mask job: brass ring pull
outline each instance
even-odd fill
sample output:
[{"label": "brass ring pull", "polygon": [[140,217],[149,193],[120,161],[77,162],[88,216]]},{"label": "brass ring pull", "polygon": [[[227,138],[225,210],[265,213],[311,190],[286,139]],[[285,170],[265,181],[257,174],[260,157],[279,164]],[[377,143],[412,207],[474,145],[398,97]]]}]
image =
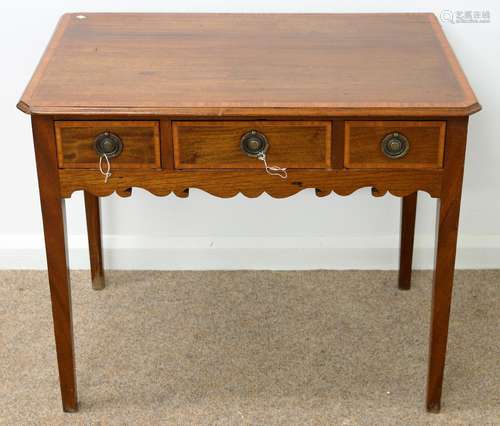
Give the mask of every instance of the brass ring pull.
[{"label": "brass ring pull", "polygon": [[258,156],[264,154],[267,152],[269,145],[267,138],[264,134],[255,130],[251,130],[243,135],[241,138],[240,143],[241,150],[246,154],[251,157],[260,157]]},{"label": "brass ring pull", "polygon": [[240,147],[243,152],[249,156],[257,159],[263,162],[266,173],[273,176],[278,176],[283,179],[287,179],[287,169],[278,166],[270,165],[267,162],[266,153],[269,147],[269,143],[265,135],[255,130],[251,130],[243,135],[240,140]]},{"label": "brass ring pull", "polygon": [[110,132],[104,132],[95,137],[95,150],[101,158],[104,154],[109,159],[120,155],[123,149],[123,143],[118,135]]},{"label": "brass ring pull", "polygon": [[[97,136],[94,143],[95,149],[99,157],[99,169],[100,173],[104,176],[104,183],[107,183],[112,174],[111,171],[111,165],[109,160],[114,157],[120,155],[123,149],[123,144],[119,136],[113,133],[109,132],[103,132]],[[103,159],[105,162],[106,169],[103,171]]]},{"label": "brass ring pull", "polygon": [[387,135],[382,139],[381,144],[381,149],[384,155],[392,159],[396,159],[404,157],[408,152],[410,147],[408,139],[402,134],[397,132],[394,132]]}]

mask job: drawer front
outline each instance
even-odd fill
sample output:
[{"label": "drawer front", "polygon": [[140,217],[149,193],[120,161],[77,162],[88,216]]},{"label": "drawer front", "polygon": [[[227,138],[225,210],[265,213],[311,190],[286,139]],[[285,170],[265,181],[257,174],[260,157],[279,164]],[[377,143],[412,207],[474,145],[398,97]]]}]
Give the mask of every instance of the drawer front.
[{"label": "drawer front", "polygon": [[439,121],[346,121],[345,128],[345,139],[344,164],[346,168],[413,168],[417,169],[432,168],[442,168],[445,132],[445,122]]},{"label": "drawer front", "polygon": [[290,168],[329,168],[331,163],[330,157],[331,137],[331,122],[327,121],[201,121],[174,121],[173,126],[173,137],[176,168],[214,168],[218,169],[231,168],[262,168],[264,164],[256,158],[248,156],[241,148],[241,140],[243,136],[254,130],[264,135],[267,140],[268,146],[266,154],[269,164]]},{"label": "drawer front", "polygon": [[85,168],[98,169],[99,155],[96,149],[96,139],[106,132],[117,136],[121,142],[121,152],[110,159],[113,169],[120,168],[161,168],[160,149],[159,123],[152,121],[56,121],[55,126],[59,168]]}]

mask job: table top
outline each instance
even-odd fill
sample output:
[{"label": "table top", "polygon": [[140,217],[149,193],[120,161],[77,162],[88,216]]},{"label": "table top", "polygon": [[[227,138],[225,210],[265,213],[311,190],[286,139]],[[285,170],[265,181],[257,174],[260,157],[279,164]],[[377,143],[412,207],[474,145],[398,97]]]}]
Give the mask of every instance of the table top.
[{"label": "table top", "polygon": [[434,15],[428,14],[95,14],[81,13],[63,15],[42,60],[18,105],[23,112],[43,114],[115,114],[138,115],[161,114],[199,116],[244,116],[257,115],[290,116],[360,115],[405,116],[435,116],[468,115],[478,111],[480,107]]}]

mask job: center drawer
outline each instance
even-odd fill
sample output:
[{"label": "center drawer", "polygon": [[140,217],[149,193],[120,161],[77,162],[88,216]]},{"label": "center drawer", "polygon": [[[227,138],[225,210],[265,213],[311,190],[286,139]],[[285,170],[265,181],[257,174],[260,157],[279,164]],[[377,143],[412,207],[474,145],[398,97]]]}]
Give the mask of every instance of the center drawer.
[{"label": "center drawer", "polygon": [[331,163],[331,121],[257,121],[176,121],[172,122],[175,164],[175,168],[212,168],[216,169],[231,168],[262,168],[262,163],[257,158],[249,156],[242,149],[242,138],[253,133],[265,138],[267,145],[266,155],[268,162],[286,168],[329,168]]}]

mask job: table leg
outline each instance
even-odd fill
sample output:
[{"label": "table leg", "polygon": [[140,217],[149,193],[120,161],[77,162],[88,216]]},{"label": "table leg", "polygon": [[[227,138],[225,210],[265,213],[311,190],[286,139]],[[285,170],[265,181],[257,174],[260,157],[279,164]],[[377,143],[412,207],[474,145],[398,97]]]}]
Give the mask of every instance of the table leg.
[{"label": "table leg", "polygon": [[104,272],[102,254],[101,230],[99,198],[85,191],[84,192],[85,207],[86,215],[90,262],[92,286],[93,290],[102,290],[105,286]]},{"label": "table leg", "polygon": [[434,277],[432,301],[430,337],[430,348],[427,391],[427,410],[433,412],[439,412],[441,405],[441,399],[451,302],[459,218],[464,160],[467,129],[467,119],[448,120],[447,128],[445,159],[441,199],[438,201],[437,216],[437,230]]},{"label": "table leg", "polygon": [[398,283],[399,289],[404,290],[410,289],[411,284],[412,262],[414,243],[415,222],[416,216],[417,196],[417,192],[416,192],[402,198],[401,225],[400,256],[400,261]]},{"label": "table leg", "polygon": [[39,187],[46,251],[48,274],[51,297],[53,321],[63,410],[69,412],[78,411],[73,335],[71,297],[70,279],[67,258],[67,250],[64,200],[60,196],[59,181],[54,136],[53,123],[51,119],[41,116],[33,116],[32,120]]}]

